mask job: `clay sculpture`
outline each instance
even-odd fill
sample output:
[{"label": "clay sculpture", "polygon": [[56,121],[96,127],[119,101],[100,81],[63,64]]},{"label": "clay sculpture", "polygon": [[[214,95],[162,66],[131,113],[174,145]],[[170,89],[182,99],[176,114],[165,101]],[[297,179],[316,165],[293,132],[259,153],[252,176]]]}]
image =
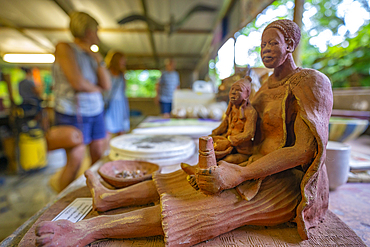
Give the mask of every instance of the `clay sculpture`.
[{"label": "clay sculpture", "polygon": [[[228,162],[227,155],[217,161],[212,137],[200,137],[199,164],[195,166],[182,165],[183,170],[168,174],[155,173],[152,180],[147,181],[117,190],[108,190],[100,183],[99,178],[90,171],[86,171],[87,182],[93,196],[95,210],[104,211],[118,207],[159,202],[153,206],[119,215],[97,217],[75,223],[63,220],[52,222],[42,222],[37,229],[37,246],[82,246],[102,238],[127,238],[163,235],[166,246],[190,246],[210,239],[244,225],[272,225],[288,222],[295,222],[302,240],[309,238],[308,229],[318,224],[328,209],[328,183],[325,165],[325,151],[328,138],[328,126],[333,102],[330,82],[326,76],[316,70],[299,68],[295,65],[292,54],[300,39],[300,31],[297,25],[289,20],[277,20],[267,26],[262,34],[261,51],[262,61],[266,67],[274,69],[273,73],[263,85],[250,102],[251,111],[247,110],[249,106],[236,108],[239,112],[230,111],[240,128],[234,140],[232,136],[226,138],[230,143],[237,142],[231,153],[236,155],[245,142],[252,147],[244,154],[242,161],[238,164]],[[246,127],[244,118],[252,120],[256,116],[256,121],[251,121],[251,125]],[[214,131],[213,136],[225,133],[219,129]],[[252,132],[236,141],[246,131]],[[245,98],[247,94],[239,93]]]}]

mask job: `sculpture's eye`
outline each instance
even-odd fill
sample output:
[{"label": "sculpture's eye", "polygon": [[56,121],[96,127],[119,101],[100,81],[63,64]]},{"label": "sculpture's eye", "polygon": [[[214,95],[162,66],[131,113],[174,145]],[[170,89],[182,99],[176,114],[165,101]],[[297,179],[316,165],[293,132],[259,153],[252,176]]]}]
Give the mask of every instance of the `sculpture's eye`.
[{"label": "sculpture's eye", "polygon": [[278,45],[278,42],[274,41],[271,41],[270,44],[272,46]]}]

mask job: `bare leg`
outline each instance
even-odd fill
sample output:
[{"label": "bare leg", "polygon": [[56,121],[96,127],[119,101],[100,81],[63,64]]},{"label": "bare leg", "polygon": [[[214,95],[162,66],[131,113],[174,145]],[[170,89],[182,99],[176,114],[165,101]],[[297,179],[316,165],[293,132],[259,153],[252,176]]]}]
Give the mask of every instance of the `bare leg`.
[{"label": "bare leg", "polygon": [[93,199],[93,205],[95,210],[100,211],[105,211],[125,206],[139,205],[143,205],[158,201],[159,197],[155,184],[152,180],[145,181],[128,187],[116,190],[110,190],[103,186],[100,182],[98,178],[92,171],[88,170],[84,173],[87,179],[87,184],[91,192]]},{"label": "bare leg", "polygon": [[66,149],[67,159],[67,163],[63,169],[59,182],[60,190],[62,190],[66,187],[76,178],[78,171],[80,167],[85,154],[85,147],[84,143],[74,147],[70,149]]},{"label": "bare leg", "polygon": [[108,149],[109,147],[109,143],[113,136],[113,134],[109,132],[107,132],[106,135],[104,147],[104,151]]},{"label": "bare leg", "polygon": [[163,118],[167,119],[170,118],[170,113],[163,113],[162,115],[162,119]]},{"label": "bare leg", "polygon": [[104,152],[106,145],[106,139],[104,138],[96,140],[95,140],[90,143],[90,150],[91,164],[93,164],[99,160],[102,156],[104,153]]},{"label": "bare leg", "polygon": [[163,235],[163,232],[161,224],[161,209],[159,205],[129,212],[124,214],[107,216],[100,216],[75,223],[65,220],[61,220],[53,222],[43,222],[37,226],[36,231],[37,236],[36,241],[36,246],[56,246],[60,244],[67,247],[84,246],[96,240],[106,238],[123,238],[146,237],[159,235]]}]

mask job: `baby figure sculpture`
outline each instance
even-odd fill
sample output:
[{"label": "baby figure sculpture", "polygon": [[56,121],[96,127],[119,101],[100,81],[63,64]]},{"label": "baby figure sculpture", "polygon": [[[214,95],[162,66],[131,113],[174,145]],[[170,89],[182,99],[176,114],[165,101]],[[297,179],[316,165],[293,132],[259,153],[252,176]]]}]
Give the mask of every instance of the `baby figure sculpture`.
[{"label": "baby figure sculpture", "polygon": [[[296,222],[298,232],[302,239],[309,238],[309,228],[316,225],[324,217],[328,207],[328,181],[324,162],[328,137],[328,127],[332,106],[332,94],[330,82],[326,76],[316,70],[299,68],[295,65],[292,54],[300,40],[300,31],[297,25],[289,20],[278,20],[269,24],[262,33],[261,56],[265,66],[274,70],[272,74],[249,102],[248,86],[244,85],[249,78],[235,84],[235,94],[230,93],[230,103],[226,119],[213,133],[211,137],[202,137],[200,141],[199,164],[195,166],[182,165],[183,169],[169,174],[154,173],[152,180],[147,181],[117,190],[109,190],[101,184],[98,177],[90,171],[86,171],[87,183],[93,198],[94,208],[100,212],[118,207],[159,202],[155,205],[118,215],[100,216],[75,223],[63,220],[52,222],[42,222],[36,229],[36,245],[41,246],[83,246],[101,238],[130,238],[163,235],[166,246],[190,246],[210,239],[244,225],[274,225],[286,222]],[[216,141],[216,151],[213,145],[213,137]],[[221,151],[225,153],[216,158]]]},{"label": "baby figure sculpture", "polygon": [[220,126],[213,130],[211,136],[213,137],[215,153],[217,160],[222,159],[231,163],[238,164],[244,161],[247,161],[253,150],[252,142],[255,134],[257,117],[257,113],[256,111],[250,102],[249,98],[251,90],[251,79],[248,75],[247,77],[239,80],[232,85],[229,94],[229,103],[224,120],[221,122]]}]

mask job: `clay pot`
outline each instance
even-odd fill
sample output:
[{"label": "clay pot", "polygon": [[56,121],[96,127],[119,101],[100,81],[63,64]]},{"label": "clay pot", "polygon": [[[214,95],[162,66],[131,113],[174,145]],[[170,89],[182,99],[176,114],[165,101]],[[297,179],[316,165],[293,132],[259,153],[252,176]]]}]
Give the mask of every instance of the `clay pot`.
[{"label": "clay pot", "polygon": [[[121,188],[129,186],[152,178],[152,173],[160,170],[159,166],[153,163],[142,161],[120,160],[116,160],[118,161],[114,161],[106,163],[101,167],[99,168],[98,172],[103,179],[108,183],[116,188]],[[123,175],[126,174],[127,176]]]}]

